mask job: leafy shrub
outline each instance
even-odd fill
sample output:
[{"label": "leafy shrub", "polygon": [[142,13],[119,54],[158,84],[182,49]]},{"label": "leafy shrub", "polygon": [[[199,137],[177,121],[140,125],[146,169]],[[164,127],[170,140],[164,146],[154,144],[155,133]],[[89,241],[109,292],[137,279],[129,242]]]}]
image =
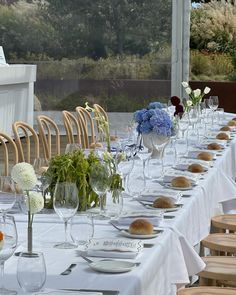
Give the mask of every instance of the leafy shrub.
[{"label": "leafy shrub", "polygon": [[236,45],[236,6],[230,3],[223,0],[219,1],[213,0],[208,3],[202,3],[199,7],[192,10],[191,21],[191,48],[201,49],[205,49],[211,52],[234,52]]}]

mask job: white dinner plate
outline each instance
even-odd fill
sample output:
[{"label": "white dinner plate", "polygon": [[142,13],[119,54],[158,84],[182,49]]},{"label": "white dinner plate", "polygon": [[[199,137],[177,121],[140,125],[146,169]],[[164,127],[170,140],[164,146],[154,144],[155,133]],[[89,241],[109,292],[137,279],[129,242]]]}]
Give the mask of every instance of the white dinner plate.
[{"label": "white dinner plate", "polygon": [[132,262],[117,260],[102,260],[100,261],[89,263],[89,266],[93,269],[100,272],[109,273],[119,273],[128,272],[132,270],[132,269],[136,267],[136,264]]},{"label": "white dinner plate", "polygon": [[175,204],[174,207],[170,208],[156,208],[151,205],[147,204],[146,205],[145,204],[146,208],[154,210],[158,210],[166,212],[173,212],[179,210],[182,206],[182,204]]},{"label": "white dinner plate", "polygon": [[153,230],[153,233],[152,234],[142,235],[128,233],[130,232],[127,230],[123,230],[119,232],[121,233],[121,234],[126,237],[137,239],[148,239],[157,237],[162,231],[160,230]]},{"label": "white dinner plate", "polygon": [[186,191],[191,190],[195,187],[192,185],[189,187],[175,187],[170,184],[165,184],[165,188],[166,187],[170,189],[177,190]]}]

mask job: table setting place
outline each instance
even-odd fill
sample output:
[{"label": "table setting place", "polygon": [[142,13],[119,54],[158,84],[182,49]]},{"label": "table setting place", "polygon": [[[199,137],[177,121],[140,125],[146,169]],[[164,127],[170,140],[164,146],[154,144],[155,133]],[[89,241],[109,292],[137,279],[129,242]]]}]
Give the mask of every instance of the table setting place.
[{"label": "table setting place", "polygon": [[[145,109],[135,112],[133,126],[121,141],[117,135],[115,144],[111,142],[107,124],[103,124],[106,147],[93,150],[86,149],[85,154],[79,145],[75,150],[54,157],[47,163],[48,167],[40,170],[37,163],[37,176],[33,165],[23,162],[14,166],[9,177],[0,177],[0,253],[0,260],[2,267],[2,281],[7,287],[0,287],[0,294],[30,294],[39,295],[43,294],[100,295],[144,295],[147,288],[150,295],[155,294],[154,288],[149,290],[147,273],[151,276],[156,285],[161,284],[161,270],[169,274],[161,295],[174,294],[179,280],[187,285],[190,276],[202,270],[204,265],[194,251],[192,246],[182,234],[178,226],[189,221],[182,220],[198,202],[199,195],[204,191],[203,186],[226,153],[234,139],[233,131],[236,127],[236,120],[226,114],[217,123],[217,109],[205,111],[199,107],[186,108],[187,117],[169,114],[163,105],[157,102],[151,104]],[[198,132],[197,123],[206,131],[202,138]],[[190,256],[194,262],[192,268],[188,266]],[[176,261],[178,266],[171,268],[172,261]],[[132,279],[129,286],[124,283]],[[4,264],[7,260],[4,278]],[[167,153],[168,145],[172,146]],[[140,279],[143,284],[139,286]],[[155,276],[157,271],[160,276]]]}]

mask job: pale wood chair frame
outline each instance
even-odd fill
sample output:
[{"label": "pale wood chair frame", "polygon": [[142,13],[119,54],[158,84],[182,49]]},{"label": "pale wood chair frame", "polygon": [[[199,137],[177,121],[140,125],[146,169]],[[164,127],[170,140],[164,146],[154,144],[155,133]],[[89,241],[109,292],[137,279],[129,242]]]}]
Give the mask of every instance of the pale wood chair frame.
[{"label": "pale wood chair frame", "polygon": [[192,288],[188,288],[180,290],[177,293],[177,295],[193,295],[208,294],[223,295],[221,294],[228,295],[232,295],[236,294],[236,289],[232,288],[211,287],[194,287]]},{"label": "pale wood chair frame", "polygon": [[[35,147],[35,158],[39,158],[39,139],[37,134],[35,130],[30,125],[26,123],[21,121],[16,121],[18,122],[13,123],[12,127],[15,140],[17,148],[18,148],[19,162],[26,162],[30,163],[31,157],[31,152],[30,154],[31,148],[31,143],[29,134],[30,132],[34,141]],[[26,139],[26,149],[27,147],[26,158],[23,151],[23,148],[20,136],[18,132],[19,129],[21,129]]]},{"label": "pale wood chair frame", "polygon": [[8,144],[9,144],[13,147],[14,163],[17,164],[18,162],[18,152],[17,147],[15,143],[11,137],[4,133],[1,133],[0,131],[0,142],[3,147],[4,153],[4,175],[7,176],[9,175],[9,151],[7,145]]},{"label": "pale wood chair frame", "polygon": [[[96,112],[100,113],[105,119],[106,123],[107,121],[108,127],[109,129],[109,118],[107,112],[98,104],[93,104],[93,106]],[[102,134],[101,133],[101,129],[99,125],[101,123],[98,120],[97,121],[95,116],[95,120],[96,122],[98,135]]]},{"label": "pale wood chair frame", "polygon": [[[73,114],[68,111],[64,111],[66,110],[62,111],[63,120],[66,132],[67,138],[67,142],[70,144],[77,143],[81,145],[82,144],[81,139],[81,127],[77,119]],[[73,124],[74,126],[76,131],[76,135],[74,137],[74,134],[73,129],[74,131]],[[76,141],[75,139],[76,137]]]},{"label": "pale wood chair frame", "polygon": [[[88,111],[83,107],[80,106],[76,107],[76,112],[78,116],[78,120],[81,127],[81,130],[83,134],[84,142],[85,145],[84,148],[89,148],[90,144],[91,143],[95,143],[96,139],[95,133],[94,122],[92,117],[89,111]],[[90,126],[91,136],[91,140],[89,140],[89,130],[88,126]]]},{"label": "pale wood chair frame", "polygon": [[60,132],[58,127],[56,123],[50,118],[44,115],[39,115],[37,118],[38,127],[39,131],[39,137],[42,143],[43,147],[44,158],[46,159],[50,159],[52,155],[52,148],[51,150],[52,142],[52,135],[53,137],[52,129],[53,129],[55,133],[56,153],[58,156],[60,153]]}]

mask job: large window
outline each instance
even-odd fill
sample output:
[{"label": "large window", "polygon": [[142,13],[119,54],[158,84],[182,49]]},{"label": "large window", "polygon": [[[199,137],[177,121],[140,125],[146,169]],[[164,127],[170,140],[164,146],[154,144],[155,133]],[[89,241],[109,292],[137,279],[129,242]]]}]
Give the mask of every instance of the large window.
[{"label": "large window", "polygon": [[[66,0],[49,0],[45,2],[41,1],[30,3],[23,1],[18,2],[13,6],[2,6],[0,10],[8,13],[8,19],[5,24],[11,27],[4,34],[3,43],[9,62],[26,62],[38,64],[37,81],[35,87],[35,91],[41,103],[43,110],[73,110],[78,105],[84,105],[85,101],[92,103],[96,102],[104,106],[106,110],[113,112],[132,112],[138,108],[142,107],[151,99],[164,100],[170,97],[171,87],[171,47],[172,25],[172,0],[150,0]],[[9,18],[15,19],[13,24]]]}]

